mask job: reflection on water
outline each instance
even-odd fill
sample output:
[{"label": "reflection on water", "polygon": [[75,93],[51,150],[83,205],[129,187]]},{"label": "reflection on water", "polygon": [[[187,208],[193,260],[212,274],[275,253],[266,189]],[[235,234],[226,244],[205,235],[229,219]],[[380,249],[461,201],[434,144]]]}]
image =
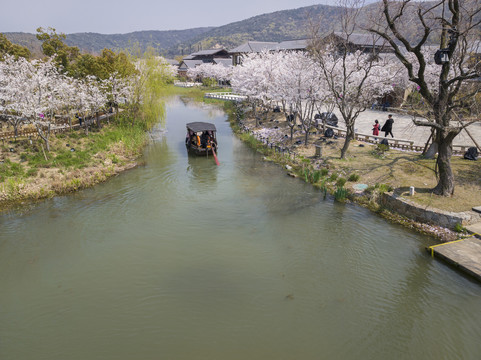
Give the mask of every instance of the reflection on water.
[{"label": "reflection on water", "polygon": [[[224,115],[173,98],[167,105],[167,130],[156,129],[144,156],[145,164],[92,189],[43,202],[21,212],[13,212],[0,218],[0,360],[34,359],[241,359],[476,359],[481,349],[481,287],[430,257],[423,249],[432,242],[428,239],[386,222],[363,209],[327,199],[309,185],[287,176],[282,168],[265,162],[233,136]],[[210,158],[188,156],[184,143],[186,122],[213,121],[218,129],[220,167]]]},{"label": "reflection on water", "polygon": [[217,182],[217,177],[218,167],[216,164],[212,155],[207,157],[205,156],[199,156],[192,154],[188,154],[187,160],[187,174],[190,180],[190,186],[199,190],[197,191],[203,191],[209,189],[216,186]]}]

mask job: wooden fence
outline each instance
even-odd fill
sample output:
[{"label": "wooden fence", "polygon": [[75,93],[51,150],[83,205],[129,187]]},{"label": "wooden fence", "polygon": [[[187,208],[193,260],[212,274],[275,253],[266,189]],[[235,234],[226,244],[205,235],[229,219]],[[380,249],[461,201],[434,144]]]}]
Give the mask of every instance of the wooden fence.
[{"label": "wooden fence", "polygon": [[[392,138],[381,136],[375,136],[371,134],[355,133],[355,139],[361,141],[372,143],[378,143],[384,139],[388,141],[390,147],[420,152],[424,151],[425,145],[414,145],[414,141],[404,139]],[[473,145],[453,145],[453,155],[464,155],[468,148]],[[335,135],[342,137],[346,137],[347,130],[332,126],[326,125],[326,128],[331,128],[334,132]]]},{"label": "wooden fence", "polygon": [[211,98],[223,100],[227,100],[240,102],[246,100],[247,97],[229,92],[214,92],[212,93],[207,93],[203,96],[206,98]]},{"label": "wooden fence", "polygon": [[[36,129],[30,129],[20,130],[17,132],[17,136],[15,136],[15,132],[13,131],[0,132],[0,140],[5,140],[13,138],[22,138],[37,137],[38,133]],[[80,128],[80,123],[77,122],[71,126],[67,124],[58,125],[52,124],[50,131],[51,134],[60,133],[68,131],[72,129],[76,129]],[[105,120],[108,119],[116,115],[113,113],[109,113],[107,114],[103,114],[99,115],[100,122]],[[96,117],[91,117],[85,120],[89,126],[90,125],[96,122]]]}]

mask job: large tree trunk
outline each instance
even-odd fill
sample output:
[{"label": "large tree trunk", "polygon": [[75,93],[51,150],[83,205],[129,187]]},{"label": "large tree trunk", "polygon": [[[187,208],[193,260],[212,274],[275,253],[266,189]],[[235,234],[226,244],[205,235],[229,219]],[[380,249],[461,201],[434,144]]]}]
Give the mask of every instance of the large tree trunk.
[{"label": "large tree trunk", "polygon": [[354,124],[347,126],[346,135],[345,141],[342,149],[341,150],[341,159],[345,159],[345,156],[349,147],[350,143],[351,140],[354,139]]},{"label": "large tree trunk", "polygon": [[436,161],[436,165],[438,169],[438,182],[433,190],[434,194],[446,196],[452,196],[454,193],[454,176],[452,170],[450,161],[452,154],[452,143],[454,139],[457,134],[456,132],[451,132],[444,134],[439,130],[436,138],[436,142],[438,145],[438,156]]},{"label": "large tree trunk", "polygon": [[[95,115],[96,115],[96,121],[98,129],[102,128],[101,127],[101,125],[100,118],[98,110]],[[108,116],[107,114],[106,116]]]}]

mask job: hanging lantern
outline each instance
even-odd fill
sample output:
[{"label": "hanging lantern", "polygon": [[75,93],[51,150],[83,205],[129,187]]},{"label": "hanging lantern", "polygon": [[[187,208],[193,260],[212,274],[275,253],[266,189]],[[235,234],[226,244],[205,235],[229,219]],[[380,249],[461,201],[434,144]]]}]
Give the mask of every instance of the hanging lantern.
[{"label": "hanging lantern", "polygon": [[440,49],[438,50],[437,50],[434,56],[435,63],[438,65],[442,65],[449,62],[449,60],[448,49]]}]

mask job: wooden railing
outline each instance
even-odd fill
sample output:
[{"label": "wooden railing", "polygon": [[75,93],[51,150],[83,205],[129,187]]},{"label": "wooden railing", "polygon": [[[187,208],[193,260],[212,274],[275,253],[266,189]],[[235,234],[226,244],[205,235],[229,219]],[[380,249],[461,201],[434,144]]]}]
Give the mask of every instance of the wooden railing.
[{"label": "wooden railing", "polygon": [[230,92],[215,92],[211,93],[207,93],[203,96],[206,98],[212,98],[224,100],[240,101],[244,101],[247,97],[242,95],[235,94]]},{"label": "wooden railing", "polygon": [[[379,143],[382,139],[386,139],[391,147],[421,152],[424,151],[425,145],[414,145],[414,141],[410,140],[396,138],[392,138],[381,136],[377,136],[370,134],[359,133],[355,133],[355,139],[361,141],[372,143]],[[474,145],[453,145],[453,155],[464,155],[468,148]],[[334,126],[326,125],[326,128],[329,128],[333,130],[335,135],[342,137],[346,137],[346,129],[342,129]]]},{"label": "wooden railing", "polygon": [[191,82],[185,82],[175,81],[174,84],[174,86],[183,87],[187,88],[190,87],[201,86],[202,84],[203,83]]},{"label": "wooden railing", "polygon": [[[39,135],[36,129],[29,128],[24,130],[17,130],[17,136],[15,136],[15,132],[13,131],[0,132],[0,139],[3,140],[14,138],[27,137],[35,137]],[[71,126],[67,124],[63,124],[59,125],[53,124],[51,126],[50,133],[60,133],[65,132],[71,129],[75,129],[80,128],[80,124],[77,122]],[[109,113],[107,114],[103,114],[99,115],[99,119],[101,120],[109,119],[116,115],[113,113]],[[89,118],[85,120],[89,124],[93,124],[96,120],[96,116]]]},{"label": "wooden railing", "polygon": [[[372,143],[378,143],[384,139],[388,140],[390,146],[393,147],[412,150],[414,145],[414,141],[410,140],[396,138],[392,138],[361,133],[355,132],[355,139],[361,141]],[[346,137],[347,130],[340,128],[328,125],[325,127],[333,130],[335,135],[342,137]]]}]

